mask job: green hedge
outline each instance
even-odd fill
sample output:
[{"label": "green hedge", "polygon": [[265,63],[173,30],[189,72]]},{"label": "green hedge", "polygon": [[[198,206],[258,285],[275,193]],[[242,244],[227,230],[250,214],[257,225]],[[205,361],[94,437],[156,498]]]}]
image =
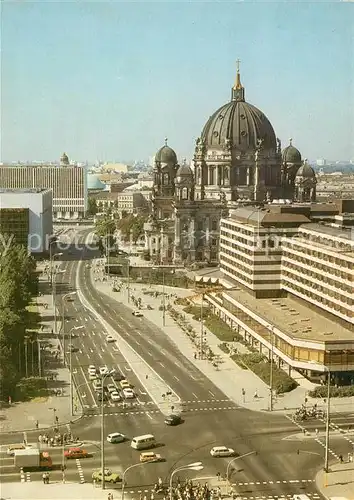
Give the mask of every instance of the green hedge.
[{"label": "green hedge", "polygon": [[[269,362],[265,357],[258,353],[252,353],[248,354],[241,354],[233,355],[232,358],[241,368],[243,364],[256,374],[262,381],[269,385],[271,366]],[[273,364],[273,389],[277,391],[279,394],[292,391],[294,389],[298,386],[297,382],[290,377],[282,370]]]},{"label": "green hedge", "polygon": [[[351,386],[335,387],[331,386],[330,391],[330,397],[349,397],[354,396],[354,385],[349,385]],[[319,398],[327,398],[328,387],[325,385],[321,386],[318,386],[314,389],[308,393],[310,397]]]}]

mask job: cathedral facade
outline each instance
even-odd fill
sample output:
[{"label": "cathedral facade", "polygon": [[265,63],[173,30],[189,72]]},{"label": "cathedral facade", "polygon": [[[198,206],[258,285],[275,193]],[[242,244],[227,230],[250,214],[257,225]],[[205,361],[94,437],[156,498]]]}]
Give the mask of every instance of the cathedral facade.
[{"label": "cathedral facade", "polygon": [[241,83],[240,74],[238,69],[235,84],[232,88],[230,102],[222,106],[209,118],[196,142],[193,160],[194,172],[184,161],[179,165],[176,153],[167,143],[156,153],[153,174],[154,181],[152,199],[152,213],[148,223],[144,226],[146,246],[152,260],[161,264],[173,263],[177,265],[197,263],[207,265],[218,265],[219,224],[222,217],[227,217],[230,209],[245,204],[258,204],[268,203],[275,199],[287,199],[299,201],[316,201],[316,178],[312,167],[302,160],[300,152],[290,143],[282,152],[281,142],[276,136],[270,121],[259,109],[245,101],[245,90]]}]

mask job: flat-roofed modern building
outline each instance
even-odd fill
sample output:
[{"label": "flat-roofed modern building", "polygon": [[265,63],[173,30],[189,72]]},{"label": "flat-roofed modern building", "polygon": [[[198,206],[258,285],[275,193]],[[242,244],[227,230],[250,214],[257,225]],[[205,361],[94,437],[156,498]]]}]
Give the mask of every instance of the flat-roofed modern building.
[{"label": "flat-roofed modern building", "polygon": [[52,190],[48,189],[0,189],[0,227],[1,243],[2,247],[12,242],[25,245],[31,253],[45,253],[48,249],[48,243],[53,233],[52,204]]},{"label": "flat-roofed modern building", "polygon": [[354,228],[343,229],[312,223],[301,227],[297,236],[293,238],[283,238],[282,243],[282,289],[296,296],[353,325],[354,332]]},{"label": "flat-roofed modern building", "polygon": [[[313,206],[299,205],[294,204],[281,206],[245,207],[236,210],[230,217],[221,220],[220,247],[220,276],[217,281],[227,288],[219,293],[208,293],[206,298],[213,310],[250,344],[270,358],[272,350],[278,366],[286,366],[288,370],[297,369],[314,380],[319,380],[328,369],[338,381],[354,379],[354,228],[338,227],[331,217],[331,222],[311,222],[312,217],[316,220],[327,219],[328,215],[326,207],[323,214]],[[342,223],[351,219],[349,211],[351,206],[348,202]]]},{"label": "flat-roofed modern building", "polygon": [[84,217],[87,207],[87,184],[86,180],[87,176],[85,167],[72,166],[68,165],[63,165],[59,166],[0,166],[0,188],[15,189],[52,189],[53,193],[53,218],[75,219]]},{"label": "flat-roofed modern building", "polygon": [[231,217],[221,220],[220,233],[220,250],[219,255],[220,269],[225,275],[247,288],[258,297],[271,297],[278,296],[281,290],[281,278],[282,238],[286,236],[290,237],[296,235],[301,224],[311,221],[302,213],[298,213],[287,206],[277,206],[268,208],[260,209],[256,207],[248,207],[240,208],[231,213]]}]

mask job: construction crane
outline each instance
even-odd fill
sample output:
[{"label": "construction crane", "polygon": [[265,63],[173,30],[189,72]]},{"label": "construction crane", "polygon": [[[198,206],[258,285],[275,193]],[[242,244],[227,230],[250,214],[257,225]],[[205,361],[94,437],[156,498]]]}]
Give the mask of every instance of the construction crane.
[{"label": "construction crane", "polygon": [[186,299],[191,300],[195,298],[203,297],[202,298],[200,308],[200,334],[199,351],[199,355],[200,359],[203,359],[204,349],[203,350],[204,344],[204,319],[203,310],[204,298],[205,294],[216,292],[219,292],[223,290],[223,287],[220,285],[216,286],[203,288],[199,293],[186,297]]}]

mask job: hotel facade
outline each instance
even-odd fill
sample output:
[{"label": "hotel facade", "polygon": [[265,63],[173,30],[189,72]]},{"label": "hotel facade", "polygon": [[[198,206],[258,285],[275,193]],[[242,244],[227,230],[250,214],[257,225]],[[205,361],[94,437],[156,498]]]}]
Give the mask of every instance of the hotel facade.
[{"label": "hotel facade", "polygon": [[0,188],[13,189],[52,189],[53,193],[53,215],[54,219],[76,219],[83,218],[87,210],[87,190],[86,171],[85,167],[72,166],[68,165],[63,165],[59,166],[0,166]]},{"label": "hotel facade", "polygon": [[333,224],[311,222],[310,207],[299,205],[261,207],[245,207],[235,210],[230,217],[221,220],[220,237],[220,269],[222,277],[218,281],[224,285],[224,291],[205,295],[213,311],[227,323],[251,345],[270,358],[273,351],[273,358],[279,366],[286,367],[290,375],[292,369],[298,370],[311,379],[317,381],[322,380],[324,372],[330,371],[339,382],[345,380],[354,381],[354,228],[337,227]]}]

